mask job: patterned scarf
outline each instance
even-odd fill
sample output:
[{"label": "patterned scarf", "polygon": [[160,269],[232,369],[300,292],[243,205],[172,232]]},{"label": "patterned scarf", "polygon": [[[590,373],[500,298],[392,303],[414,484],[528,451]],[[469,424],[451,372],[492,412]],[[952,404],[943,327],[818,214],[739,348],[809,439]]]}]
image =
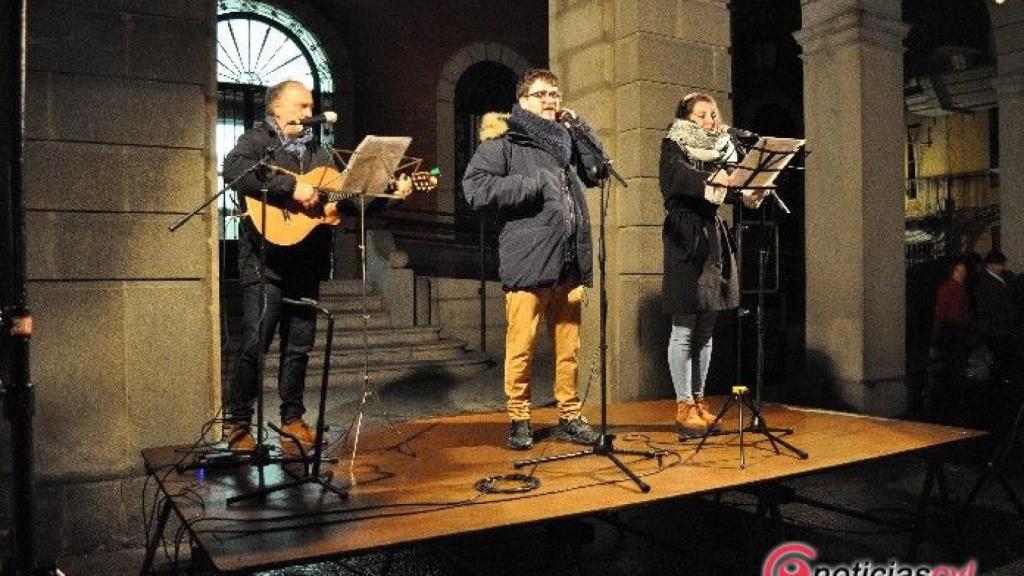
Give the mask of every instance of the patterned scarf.
[{"label": "patterned scarf", "polygon": [[290,139],[283,135],[272,118],[268,114],[264,121],[274,132],[277,136],[281,144],[280,148],[302,159],[308,145],[313,140],[313,132],[310,126],[305,127],[299,137],[294,139]]},{"label": "patterned scarf", "polygon": [[685,119],[676,119],[669,128],[666,137],[676,142],[688,157],[703,162],[734,162],[738,155],[731,138],[724,132],[720,134],[707,132],[695,123]]}]

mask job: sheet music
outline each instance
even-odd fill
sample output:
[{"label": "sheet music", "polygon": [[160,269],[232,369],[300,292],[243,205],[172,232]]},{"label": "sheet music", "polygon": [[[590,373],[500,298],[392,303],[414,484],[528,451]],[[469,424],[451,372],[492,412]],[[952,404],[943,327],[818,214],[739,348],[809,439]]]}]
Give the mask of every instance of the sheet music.
[{"label": "sheet music", "polygon": [[352,153],[344,171],[345,177],[342,187],[342,193],[380,196],[390,196],[385,191],[413,139],[409,137],[379,136],[367,135]]},{"label": "sheet music", "polygon": [[727,177],[729,187],[733,187],[739,189],[771,187],[781,171],[791,160],[797,151],[807,142],[803,139],[799,139],[768,137],[760,137],[757,143]]}]

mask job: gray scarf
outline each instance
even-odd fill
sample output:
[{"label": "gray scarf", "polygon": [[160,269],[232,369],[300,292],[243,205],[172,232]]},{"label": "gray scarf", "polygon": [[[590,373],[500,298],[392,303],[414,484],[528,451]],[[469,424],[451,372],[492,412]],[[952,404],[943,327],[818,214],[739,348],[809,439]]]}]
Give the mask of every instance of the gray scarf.
[{"label": "gray scarf", "polygon": [[737,154],[731,138],[724,132],[720,134],[707,132],[695,123],[685,119],[677,119],[670,125],[666,137],[679,145],[682,150],[689,158],[703,162],[730,162],[735,161]]},{"label": "gray scarf", "polygon": [[553,155],[563,168],[569,165],[572,154],[572,140],[570,134],[562,124],[547,119],[522,109],[518,104],[514,104],[508,123],[510,128],[532,139],[537,146]]}]

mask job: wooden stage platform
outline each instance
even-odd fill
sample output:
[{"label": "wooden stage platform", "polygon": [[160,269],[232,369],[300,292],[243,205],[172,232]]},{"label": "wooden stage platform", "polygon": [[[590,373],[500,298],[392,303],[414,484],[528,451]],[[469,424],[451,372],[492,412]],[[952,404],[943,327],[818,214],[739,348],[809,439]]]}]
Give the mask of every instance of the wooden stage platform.
[{"label": "wooden stage platform", "polygon": [[[189,461],[190,456],[174,446],[143,450],[144,461],[167,498],[163,516],[174,510],[198,549],[220,573],[241,573],[400,546],[453,535],[605,511],[790,478],[896,455],[934,449],[981,436],[981,432],[934,425],[766,404],[764,415],[768,425],[795,429],[785,439],[810,454],[806,461],[785,450],[776,455],[762,435],[746,435],[746,469],[740,469],[737,435],[712,436],[708,445],[695,455],[696,441],[678,443],[671,425],[675,407],[671,400],[614,405],[609,408],[610,431],[618,435],[615,448],[667,450],[663,458],[622,457],[623,461],[652,487],[644,494],[605,457],[593,456],[547,464],[524,470],[540,480],[540,487],[523,494],[482,494],[474,486],[482,478],[514,473],[513,461],[574,451],[578,446],[543,438],[558,417],[552,408],[534,411],[535,447],[523,453],[506,450],[507,421],[504,413],[461,415],[412,422],[362,435],[354,467],[348,459],[349,449],[340,452],[341,461],[333,467],[334,483],[349,488],[349,497],[344,500],[312,483],[271,495],[265,503],[243,502],[227,506],[225,499],[256,487],[257,472],[249,466],[222,470],[178,471],[171,464]],[[268,485],[288,478],[276,464],[265,467]],[[737,425],[736,409],[723,421],[729,428]]]}]

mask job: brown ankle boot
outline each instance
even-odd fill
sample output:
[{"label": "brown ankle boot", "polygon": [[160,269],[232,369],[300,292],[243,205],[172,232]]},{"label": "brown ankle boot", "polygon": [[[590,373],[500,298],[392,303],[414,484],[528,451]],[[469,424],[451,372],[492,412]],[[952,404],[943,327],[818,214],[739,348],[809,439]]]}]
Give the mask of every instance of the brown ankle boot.
[{"label": "brown ankle boot", "polygon": [[681,437],[690,438],[701,436],[705,434],[707,430],[707,425],[700,415],[697,405],[694,401],[677,402],[677,410],[675,420],[677,431]]},{"label": "brown ankle boot", "polygon": [[226,435],[229,450],[238,453],[244,453],[251,452],[255,446],[255,440],[251,432],[249,423],[241,424],[235,424],[231,424]]},{"label": "brown ankle boot", "polygon": [[702,420],[709,426],[716,420],[716,413],[712,411],[706,399],[702,396],[698,396],[694,398],[699,414]]}]

